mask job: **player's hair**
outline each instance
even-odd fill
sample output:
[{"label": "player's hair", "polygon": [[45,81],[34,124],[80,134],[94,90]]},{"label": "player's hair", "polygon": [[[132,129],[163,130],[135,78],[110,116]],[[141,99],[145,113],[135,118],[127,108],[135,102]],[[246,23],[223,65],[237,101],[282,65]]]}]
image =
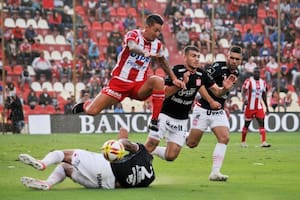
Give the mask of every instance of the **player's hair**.
[{"label": "player's hair", "polygon": [[184,49],[184,54],[186,55],[189,51],[193,51],[200,52],[200,49],[198,47],[189,45],[190,46],[186,46]]},{"label": "player's hair", "polygon": [[242,48],[239,46],[231,46],[231,49],[230,47],[229,52],[232,52],[241,54],[242,52]]},{"label": "player's hair", "polygon": [[164,21],[163,23],[163,19],[160,15],[156,14],[152,14],[148,16],[147,16],[146,20],[146,24],[149,26],[151,26],[155,24],[156,23],[161,24],[159,25],[163,25]]}]

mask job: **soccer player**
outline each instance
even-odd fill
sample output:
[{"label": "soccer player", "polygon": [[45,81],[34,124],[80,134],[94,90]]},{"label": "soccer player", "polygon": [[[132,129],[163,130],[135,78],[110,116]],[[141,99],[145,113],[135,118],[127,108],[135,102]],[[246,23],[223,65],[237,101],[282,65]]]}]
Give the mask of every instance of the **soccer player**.
[{"label": "soccer player", "polygon": [[[159,130],[157,131],[150,130],[148,138],[145,144],[146,149],[153,154],[158,156],[163,159],[169,161],[175,160],[179,154],[182,147],[185,142],[188,124],[189,113],[194,102],[195,97],[198,91],[205,90],[205,86],[217,96],[222,96],[232,87],[233,83],[229,78],[223,81],[223,86],[219,87],[200,67],[199,59],[200,55],[200,50],[194,46],[187,46],[184,50],[184,64],[174,66],[173,70],[176,76],[186,84],[186,89],[181,89],[174,85],[170,79],[166,79],[166,95],[161,112],[159,115]],[[166,138],[167,146],[165,147],[157,146],[162,138]],[[212,101],[211,106],[216,109],[221,105],[217,101]]]},{"label": "soccer player", "polygon": [[266,143],[266,132],[264,126],[264,122],[265,114],[261,101],[262,99],[266,108],[266,113],[269,113],[269,110],[267,102],[267,89],[266,82],[260,78],[260,69],[256,66],[253,73],[253,77],[248,78],[244,83],[242,89],[242,96],[244,99],[244,104],[246,107],[244,113],[245,121],[244,126],[242,130],[242,137],[241,142],[242,140],[241,147],[245,147],[249,146],[246,143],[246,139],[248,128],[251,122],[254,118],[257,119],[259,126],[259,130],[261,137],[261,147],[271,147],[271,144]]},{"label": "soccer player", "polygon": [[[229,121],[225,111],[224,110],[224,104],[228,93],[222,97],[218,97],[209,90],[207,90],[207,93],[200,92],[201,97],[196,103],[193,109],[192,119],[192,123],[190,131],[186,141],[187,146],[191,148],[195,148],[199,143],[205,130],[210,127],[217,139],[217,143],[214,150],[212,158],[213,158],[212,170],[209,176],[209,180],[214,181],[226,181],[229,176],[221,174],[220,170],[222,166],[226,151],[227,145],[229,141]],[[238,66],[241,64],[242,58],[242,49],[238,46],[232,46],[230,48],[225,62],[215,62],[210,66],[208,67],[206,71],[209,77],[215,80],[216,84],[221,87],[223,83],[223,80],[230,76],[234,76],[236,81],[239,74]],[[221,106],[219,109],[215,109],[211,104],[212,100],[219,102]]]},{"label": "soccer player", "polygon": [[107,87],[103,88],[101,92],[90,102],[90,101],[83,103],[76,104],[73,109],[73,113],[77,113],[84,112],[90,115],[95,115],[110,106],[122,101],[126,97],[138,100],[144,100],[152,95],[153,110],[152,115],[152,119],[149,128],[152,129],[157,130],[157,119],[165,96],[164,89],[164,80],[158,76],[147,77],[147,72],[149,68],[150,62],[153,58],[157,59],[160,65],[171,78],[174,84],[183,88],[185,87],[182,81],[178,80],[170,68],[166,60],[163,56],[162,43],[158,38],[161,32],[163,23],[162,17],[156,14],[152,14],[147,17],[144,30],[132,30],[127,33],[124,39],[122,52],[119,54],[117,63],[112,72],[112,78],[109,82]]},{"label": "soccer player", "polygon": [[52,186],[61,182],[67,177],[86,188],[111,189],[119,188],[148,187],[155,180],[155,173],[152,164],[153,157],[147,151],[143,145],[138,143],[132,143],[127,139],[128,133],[126,129],[121,128],[120,130],[119,137],[126,150],[131,152],[118,161],[110,162],[105,159],[102,153],[97,153],[79,149],[69,150],[58,150],[48,153],[42,160],[38,160],[27,154],[19,154],[19,160],[24,163],[30,165],[39,170],[45,170],[50,165],[60,163],[49,176],[47,180],[41,180],[29,177],[22,177],[21,181],[26,187],[43,190],[50,190]]}]

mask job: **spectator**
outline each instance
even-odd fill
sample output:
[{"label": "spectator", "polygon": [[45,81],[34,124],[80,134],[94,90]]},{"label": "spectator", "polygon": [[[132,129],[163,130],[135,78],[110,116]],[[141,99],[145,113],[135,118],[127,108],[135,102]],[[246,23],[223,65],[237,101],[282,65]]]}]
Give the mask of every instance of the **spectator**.
[{"label": "spectator", "polygon": [[257,66],[257,65],[254,61],[254,57],[251,57],[249,58],[247,63],[245,63],[244,70],[245,71],[241,74],[242,76],[241,75],[242,82],[248,78],[253,75],[254,70]]},{"label": "spectator", "polygon": [[126,30],[127,30],[126,32],[130,30],[136,29],[136,21],[134,17],[133,18],[132,13],[128,13],[128,16],[124,19],[123,24]]},{"label": "spectator", "polygon": [[28,41],[28,42],[32,44],[33,42],[34,44],[35,39],[37,36],[37,34],[35,30],[34,30],[32,25],[30,24],[25,30],[25,37]]},{"label": "spectator", "polygon": [[15,133],[21,133],[21,131],[25,124],[24,121],[23,105],[22,104],[19,97],[15,94],[13,95],[8,97],[6,101],[6,108],[10,109],[9,121],[10,119],[12,123],[12,132]]},{"label": "spectator", "polygon": [[284,106],[284,112],[286,112],[288,107],[290,107],[292,103],[293,99],[292,98],[292,92],[289,91],[286,95],[283,100]]},{"label": "spectator", "polygon": [[35,58],[40,56],[40,52],[42,51],[43,47],[39,38],[36,38],[34,43],[31,45],[32,53],[32,60],[35,59]]},{"label": "spectator", "polygon": [[96,0],[89,0],[87,1],[88,15],[91,21],[93,21],[95,19],[96,15],[97,5],[98,7],[97,2]]},{"label": "spectator", "polygon": [[216,14],[217,12],[219,16],[224,19],[225,17],[226,19],[227,13],[226,3],[223,1],[222,0],[218,6],[216,6]]},{"label": "spectator", "polygon": [[44,56],[44,52],[41,52],[40,55],[40,57],[36,57],[33,61],[32,66],[34,68],[36,75],[36,79],[34,80],[40,81],[42,73],[43,74],[44,74],[46,78],[47,81],[51,81],[52,77],[52,66],[50,62]]},{"label": "spectator", "polygon": [[268,44],[264,43],[264,46],[259,49],[259,56],[264,62],[268,61],[271,56],[272,55],[271,50],[268,46]]},{"label": "spectator", "polygon": [[28,66],[24,65],[23,68],[23,70],[20,76],[20,80],[21,82],[20,87],[21,85],[21,90],[24,91],[24,84],[27,83],[29,85],[31,85],[32,79],[28,71]]},{"label": "spectator", "polygon": [[100,21],[101,22],[106,21],[104,20],[109,20],[110,18],[110,8],[108,4],[108,1],[106,0],[100,0],[99,1],[98,0],[99,6],[96,13],[96,20]]},{"label": "spectator", "polygon": [[270,105],[273,109],[273,112],[275,112],[277,107],[281,107],[279,106],[283,107],[283,100],[284,99],[280,98],[278,91],[277,93],[277,90],[274,90],[272,93],[272,95],[270,101]]},{"label": "spectator", "polygon": [[62,22],[62,18],[61,14],[57,11],[56,10],[52,10],[52,12],[50,16],[48,18],[48,24],[51,31],[52,32],[57,31],[62,35],[64,35],[64,28]]},{"label": "spectator", "polygon": [[68,96],[66,104],[64,106],[64,114],[72,114],[72,110],[73,104],[72,99],[69,97]]},{"label": "spectator", "polygon": [[174,30],[172,30],[174,34],[175,34],[181,30],[182,22],[182,16],[180,12],[176,11],[174,14],[174,17],[172,19],[172,29]]},{"label": "spectator", "polygon": [[197,32],[195,27],[193,27],[189,33],[189,44],[193,46],[198,46],[196,47],[201,48],[200,38],[199,37],[199,33]]},{"label": "spectator", "polygon": [[262,47],[265,43],[265,37],[263,32],[259,32],[259,33],[254,34],[254,41],[259,48]]},{"label": "spectator", "polygon": [[73,21],[72,16],[67,12],[69,12],[69,8],[68,6],[64,6],[64,9],[61,15],[62,15],[62,27],[63,27],[62,31],[65,33],[66,28],[71,29],[73,29]]},{"label": "spectator", "polygon": [[271,83],[272,80],[271,79],[275,77],[276,74],[277,76],[278,68],[278,63],[276,62],[274,57],[271,57],[269,62],[266,65],[266,72],[265,77],[266,75],[266,81],[267,83]]},{"label": "spectator", "polygon": [[119,102],[115,105],[114,112],[115,113],[124,113],[124,110],[121,102]]},{"label": "spectator", "polygon": [[77,46],[76,53],[79,59],[87,60],[88,58],[88,44],[85,42],[82,43]]},{"label": "spectator", "polygon": [[60,80],[63,82],[67,82],[72,80],[72,62],[67,58],[69,57],[62,57],[64,58],[60,61],[59,72],[60,76]]},{"label": "spectator", "polygon": [[37,105],[39,101],[37,95],[36,97],[36,93],[35,91],[31,89],[28,95],[27,100],[27,104],[31,107],[29,108],[34,109],[36,105]]},{"label": "spectator", "polygon": [[252,34],[252,30],[250,29],[248,29],[244,36],[243,41],[244,48],[245,47],[247,48],[250,43],[251,45],[253,41],[254,43],[254,35]]},{"label": "spectator", "polygon": [[183,50],[183,49],[189,42],[189,33],[185,30],[184,26],[183,28],[182,26],[180,31],[176,33],[176,37],[177,45],[179,51]]},{"label": "spectator", "polygon": [[250,0],[250,3],[248,5],[248,16],[249,16],[253,18],[257,18],[257,16],[258,4],[254,1],[256,0]]},{"label": "spectator", "polygon": [[27,39],[24,39],[22,43],[20,45],[19,50],[19,54],[20,58],[19,59],[19,63],[23,64],[24,65],[30,65],[32,61],[32,46],[28,41]]},{"label": "spectator", "polygon": [[15,40],[7,40],[9,41],[5,42],[6,46],[6,49],[8,61],[10,65],[14,63],[14,64],[18,64],[16,62],[17,59],[17,55],[19,54],[19,51]]},{"label": "spectator", "polygon": [[43,88],[42,92],[39,97],[39,105],[45,106],[48,105],[52,105],[52,99],[48,92],[47,88]]},{"label": "spectator", "polygon": [[237,30],[238,31],[235,31],[233,36],[231,40],[231,44],[233,45],[242,46],[243,45],[242,40],[242,36],[241,32]]},{"label": "spectator", "polygon": [[117,49],[113,42],[111,41],[109,41],[109,44],[106,49],[106,56],[109,57],[114,60],[117,60]]},{"label": "spectator", "polygon": [[189,32],[191,31],[194,26],[195,28],[195,23],[193,17],[192,18],[190,14],[186,14],[183,19],[182,26],[186,28],[185,29]]},{"label": "spectator", "polygon": [[299,62],[300,62],[300,41],[296,42],[298,41],[296,41],[293,49],[292,52],[293,57]]},{"label": "spectator", "polygon": [[23,40],[24,38],[23,32],[21,28],[18,26],[16,26],[16,27],[12,29],[12,34],[13,38],[16,42],[17,46],[19,46]]},{"label": "spectator", "polygon": [[92,43],[89,47],[88,52],[88,58],[91,59],[98,59],[100,55],[99,48],[96,43]]},{"label": "spectator", "polygon": [[264,19],[263,23],[265,31],[266,38],[267,37],[268,37],[276,30],[277,26],[277,22],[274,16],[273,17],[273,13],[272,11],[268,11],[267,13],[267,17]]}]

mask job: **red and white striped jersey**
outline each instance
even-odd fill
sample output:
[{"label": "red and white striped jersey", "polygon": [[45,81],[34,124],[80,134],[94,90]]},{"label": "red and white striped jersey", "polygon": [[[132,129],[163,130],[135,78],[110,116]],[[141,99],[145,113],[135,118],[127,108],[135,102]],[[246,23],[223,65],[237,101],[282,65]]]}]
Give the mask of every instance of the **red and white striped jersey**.
[{"label": "red and white striped jersey", "polygon": [[253,110],[262,109],[262,105],[261,100],[262,102],[262,96],[263,92],[266,92],[267,90],[266,82],[263,80],[262,79],[256,80],[252,77],[250,77],[244,82],[243,86],[243,90],[247,90],[247,92],[244,97],[248,99],[248,103],[247,107],[249,110]]},{"label": "red and white striped jersey", "polygon": [[123,48],[118,57],[118,60],[112,72],[112,76],[113,76],[127,82],[131,82],[142,81],[147,78],[147,71],[148,71],[151,59],[150,57],[145,57],[144,55],[135,53],[130,51],[127,45],[129,40],[134,40],[139,46],[145,50],[150,52],[152,54],[162,55],[162,44],[160,40],[156,39],[153,41],[147,41],[143,36],[141,31],[136,29],[128,32],[124,38],[123,44]]}]

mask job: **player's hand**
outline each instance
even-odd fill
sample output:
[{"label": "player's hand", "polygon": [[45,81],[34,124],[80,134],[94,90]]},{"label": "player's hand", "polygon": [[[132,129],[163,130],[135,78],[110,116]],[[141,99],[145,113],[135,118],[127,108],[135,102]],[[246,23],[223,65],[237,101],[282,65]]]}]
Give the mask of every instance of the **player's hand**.
[{"label": "player's hand", "polygon": [[175,79],[171,82],[176,86],[183,89],[186,89],[186,84],[182,81],[176,78],[177,79]]},{"label": "player's hand", "polygon": [[184,73],[183,77],[183,81],[185,84],[189,81],[190,71],[188,71]]},{"label": "player's hand", "polygon": [[212,101],[211,103],[210,101],[210,107],[215,110],[223,108],[222,107],[220,103],[216,101]]},{"label": "player's hand", "polygon": [[234,86],[232,85],[236,83],[237,79],[237,77],[235,75],[231,74],[227,79],[223,80],[223,87],[227,90],[231,89],[231,87]]}]

